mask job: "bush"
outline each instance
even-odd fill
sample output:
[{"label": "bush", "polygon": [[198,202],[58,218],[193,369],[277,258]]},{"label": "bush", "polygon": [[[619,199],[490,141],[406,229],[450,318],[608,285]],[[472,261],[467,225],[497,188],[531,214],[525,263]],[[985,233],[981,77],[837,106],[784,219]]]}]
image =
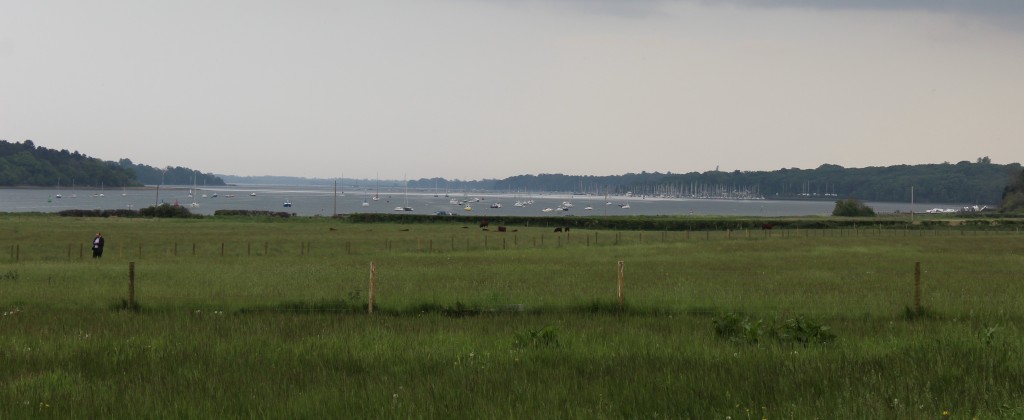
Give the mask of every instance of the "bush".
[{"label": "bush", "polygon": [[216,210],[214,213],[215,216],[237,216],[260,217],[271,217],[288,218],[294,216],[294,213],[266,211],[260,210]]},{"label": "bush", "polygon": [[137,211],[124,209],[104,210],[90,210],[72,209],[70,210],[63,210],[57,213],[59,216],[66,217],[133,217],[139,214]]},{"label": "bush", "polygon": [[165,203],[157,206],[150,206],[139,210],[139,215],[145,217],[170,218],[188,218],[199,217],[196,215],[192,214],[188,208],[181,206],[173,206]]},{"label": "bush", "polygon": [[838,200],[832,213],[833,216],[858,217],[873,217],[876,215],[874,210],[859,200],[853,199],[846,199],[842,200]]}]

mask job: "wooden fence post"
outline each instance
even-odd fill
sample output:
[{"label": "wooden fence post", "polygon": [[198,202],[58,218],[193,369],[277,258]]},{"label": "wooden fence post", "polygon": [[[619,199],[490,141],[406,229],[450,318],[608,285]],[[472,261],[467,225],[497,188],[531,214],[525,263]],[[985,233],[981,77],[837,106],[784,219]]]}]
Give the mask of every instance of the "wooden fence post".
[{"label": "wooden fence post", "polygon": [[624,261],[617,261],[617,295],[619,308],[623,310],[624,304],[623,288],[624,284]]},{"label": "wooden fence post", "polygon": [[915,262],[914,275],[914,296],[913,294],[914,309],[915,313],[920,314],[921,312],[921,290],[920,286],[921,280],[921,262]]},{"label": "wooden fence post", "polygon": [[135,307],[135,262],[129,262],[129,282],[128,295],[128,310],[133,310]]},{"label": "wooden fence post", "polygon": [[375,278],[376,270],[375,263],[371,261],[370,266],[370,279],[368,297],[368,314],[372,315],[375,302]]}]

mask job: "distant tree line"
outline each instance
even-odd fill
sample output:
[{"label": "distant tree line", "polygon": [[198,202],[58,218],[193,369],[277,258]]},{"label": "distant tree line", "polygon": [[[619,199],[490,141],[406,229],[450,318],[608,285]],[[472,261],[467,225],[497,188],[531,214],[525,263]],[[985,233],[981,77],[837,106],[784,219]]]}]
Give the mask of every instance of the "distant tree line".
[{"label": "distant tree line", "polygon": [[0,186],[37,186],[48,187],[60,185],[69,189],[73,186],[98,188],[102,186],[115,187],[165,184],[180,185],[225,185],[223,180],[211,174],[203,174],[189,168],[171,167],[160,169],[145,165],[134,164],[129,159],[122,159],[118,162],[105,161],[84,155],[77,151],[55,150],[35,145],[31,140],[13,143],[0,139]]},{"label": "distant tree line", "polygon": [[723,192],[740,192],[770,199],[818,199],[835,200],[845,198],[854,198],[865,201],[909,202],[913,193],[915,202],[924,203],[996,204],[1001,202],[1008,183],[1022,171],[1021,163],[993,164],[987,156],[971,162],[856,168],[845,168],[839,165],[825,164],[813,169],[785,168],[773,171],[721,171],[693,172],[682,174],[646,172],[612,176],[582,176],[557,174],[519,175],[500,180],[468,181],[449,181],[442,178],[423,179],[410,182],[410,188],[431,188],[435,185],[449,186],[457,190],[491,190],[513,192],[570,192],[595,195],[612,194],[687,196],[712,195]]},{"label": "distant tree line", "polygon": [[223,179],[211,173],[201,173],[193,169],[178,166],[174,167],[158,168],[141,164],[136,164],[128,159],[122,159],[117,163],[122,167],[131,169],[136,175],[139,182],[148,185],[187,185],[208,186],[222,186],[226,185]]},{"label": "distant tree line", "polygon": [[1018,173],[1005,189],[1002,198],[1001,211],[1008,212],[1019,212],[1024,211],[1024,169]]},{"label": "distant tree line", "polygon": [[108,162],[82,155],[78,151],[54,150],[36,146],[30,139],[16,144],[0,139],[0,186],[55,186],[59,183],[70,189],[73,183],[81,187],[117,187],[138,185],[134,172],[129,168],[124,168],[113,162]]},{"label": "distant tree line", "polygon": [[[1003,204],[1003,209],[1024,207],[1024,176],[1020,163],[1001,165],[992,163],[990,158],[983,157],[971,162],[856,168],[825,164],[813,169],[785,168],[773,171],[721,171],[693,172],[682,174],[647,172],[605,176],[551,174],[519,175],[503,179],[465,180],[437,178],[410,180],[408,186],[415,189],[445,191],[453,194],[465,191],[494,191],[523,193],[550,192],[601,195],[606,194],[620,195],[631,193],[635,195],[760,197],[772,199],[819,199],[834,200],[850,198],[866,201],[910,202],[912,192],[917,203]],[[105,161],[65,150],[58,151],[36,146],[30,139],[17,144],[0,139],[0,186],[55,186],[59,181],[64,187],[73,183],[82,187],[156,185],[195,185],[219,186],[226,185],[222,177],[182,167],[157,168],[122,159],[118,162]],[[375,181],[372,185],[395,186],[395,181]],[[360,184],[369,187],[370,180]]]}]

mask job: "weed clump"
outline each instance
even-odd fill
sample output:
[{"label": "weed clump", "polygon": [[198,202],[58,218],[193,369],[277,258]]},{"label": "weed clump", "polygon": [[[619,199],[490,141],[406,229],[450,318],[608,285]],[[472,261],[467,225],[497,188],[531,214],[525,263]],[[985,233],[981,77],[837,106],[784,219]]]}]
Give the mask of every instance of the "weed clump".
[{"label": "weed clump", "polygon": [[837,338],[830,328],[802,315],[777,323],[767,324],[761,319],[754,320],[750,317],[731,312],[713,320],[715,335],[732,343],[753,345],[761,343],[766,338],[781,344],[794,343],[806,346],[813,344],[829,344]]},{"label": "weed clump", "polygon": [[136,301],[131,303],[126,299],[121,299],[112,303],[107,307],[111,310],[117,312],[125,311],[128,312],[137,313],[141,312],[142,308],[140,304]]},{"label": "weed clump", "polygon": [[923,320],[935,320],[939,318],[938,314],[924,307],[912,308],[908,306],[904,308],[903,315],[904,319],[908,321]]},{"label": "weed clump", "polygon": [[553,327],[546,326],[539,329],[525,331],[515,334],[513,341],[513,348],[522,350],[528,348],[559,348],[560,344],[557,332]]}]

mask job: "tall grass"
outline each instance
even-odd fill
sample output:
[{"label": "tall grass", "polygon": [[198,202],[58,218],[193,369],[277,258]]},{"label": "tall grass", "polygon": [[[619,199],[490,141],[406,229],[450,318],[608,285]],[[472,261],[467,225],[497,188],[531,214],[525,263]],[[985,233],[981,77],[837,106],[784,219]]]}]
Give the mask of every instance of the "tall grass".
[{"label": "tall grass", "polygon": [[[576,230],[558,235],[545,228],[519,226],[504,235],[459,225],[350,224],[332,219],[271,220],[222,218],[191,220],[85,219],[0,215],[0,412],[0,418],[255,417],[473,417],[864,418],[1021,417],[1024,413],[1024,339],[1022,335],[1021,237],[1011,232],[962,235],[957,231],[904,236],[900,231],[852,232],[624,232]],[[837,338],[829,344],[725,340],[715,334],[715,322],[732,313],[773,326],[801,316],[828,326]],[[96,230],[107,236],[108,250],[100,261],[66,250],[89,240]],[[912,299],[913,262],[922,262],[924,315],[905,316]],[[136,262],[137,313],[115,309],[126,296],[128,261]],[[365,314],[370,261],[378,265],[375,316]],[[625,261],[625,309],[616,305],[616,261]],[[4,252],[12,245],[21,247],[18,262]]]}]

